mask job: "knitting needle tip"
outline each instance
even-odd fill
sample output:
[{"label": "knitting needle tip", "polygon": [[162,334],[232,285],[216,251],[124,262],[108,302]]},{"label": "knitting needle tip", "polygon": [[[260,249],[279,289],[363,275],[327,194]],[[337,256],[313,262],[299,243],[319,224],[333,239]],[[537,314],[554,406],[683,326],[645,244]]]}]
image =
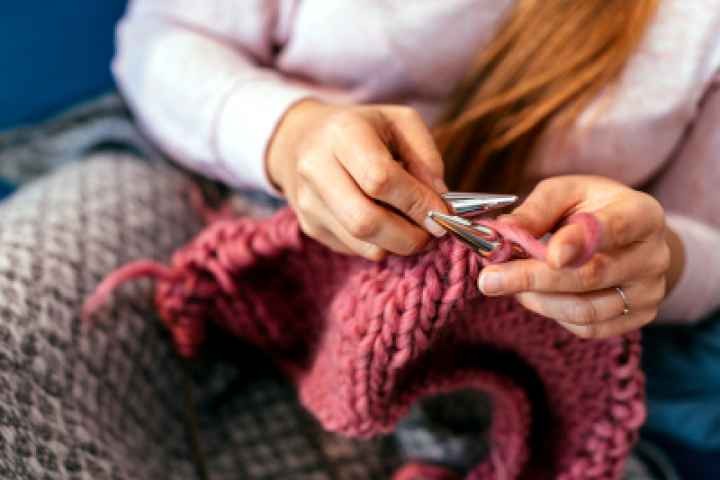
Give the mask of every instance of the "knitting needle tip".
[{"label": "knitting needle tip", "polygon": [[498,235],[493,229],[479,225],[474,224],[467,219],[453,215],[449,215],[434,211],[430,211],[427,215],[434,221],[454,236],[470,247],[481,255],[486,256],[492,253],[500,244],[498,240]]},{"label": "knitting needle tip", "polygon": [[480,193],[458,192],[449,192],[441,195],[450,208],[451,213],[458,216],[465,216],[467,217],[479,215],[503,208],[515,204],[518,200],[517,195],[507,194],[492,194]]}]

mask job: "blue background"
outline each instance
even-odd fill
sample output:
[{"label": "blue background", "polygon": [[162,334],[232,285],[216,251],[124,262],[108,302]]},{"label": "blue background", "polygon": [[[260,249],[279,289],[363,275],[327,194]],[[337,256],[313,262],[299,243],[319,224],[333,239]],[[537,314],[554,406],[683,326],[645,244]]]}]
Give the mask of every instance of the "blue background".
[{"label": "blue background", "polygon": [[109,68],[114,46],[114,26],[124,11],[127,0],[69,0],[65,1],[29,0],[3,0],[0,4],[0,130],[19,124],[40,120],[67,107],[76,102],[106,91],[113,86]]}]

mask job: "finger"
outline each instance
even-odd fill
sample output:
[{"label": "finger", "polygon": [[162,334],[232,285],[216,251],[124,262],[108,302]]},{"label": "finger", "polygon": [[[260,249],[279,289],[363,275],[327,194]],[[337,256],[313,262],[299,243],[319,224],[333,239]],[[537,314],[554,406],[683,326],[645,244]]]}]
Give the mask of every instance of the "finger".
[{"label": "finger", "polygon": [[505,295],[529,291],[553,293],[574,293],[594,291],[628,283],[637,278],[661,277],[668,268],[667,250],[653,244],[640,243],[612,253],[599,253],[579,268],[569,268],[555,269],[545,262],[533,259],[517,260],[502,264],[485,267],[479,277],[478,284],[483,294],[492,296]]},{"label": "finger", "polygon": [[331,215],[324,221],[328,229],[349,251],[372,261],[379,261],[386,257],[387,252],[378,246],[371,243],[365,242],[354,237]]},{"label": "finger", "polygon": [[[298,194],[298,201],[301,210],[305,211],[326,210],[333,214],[321,219],[325,222],[341,225],[342,229],[326,226],[347,245],[350,237],[399,255],[408,255],[420,251],[428,241],[428,234],[393,211],[374,202],[364,195],[349,175],[334,158],[315,165],[302,164],[300,171],[304,178],[308,180],[312,188],[307,188]],[[323,207],[318,207],[316,197],[320,199]]]},{"label": "finger", "polygon": [[352,256],[356,255],[360,255],[377,261],[385,257],[386,255],[384,251],[377,252],[370,244],[366,245],[362,254],[356,250],[354,250],[337,239],[337,237],[328,230],[323,228],[321,231],[321,237],[317,239],[319,241],[335,252],[340,254]]},{"label": "finger", "polygon": [[632,197],[628,196],[627,201],[619,200],[610,204],[594,213],[600,225],[601,237],[600,248],[606,251],[624,247],[638,241],[642,241],[656,233],[664,232],[664,212],[659,203],[649,195],[634,191]]},{"label": "finger", "polygon": [[392,206],[420,226],[424,227],[436,236],[443,236],[446,231],[433,222],[428,222],[427,213],[432,210],[446,212],[447,207],[439,195],[404,169],[391,155],[387,147],[370,124],[363,122],[348,123],[343,132],[344,137],[336,143],[335,152],[336,157],[365,194],[369,197]]},{"label": "finger", "polygon": [[[652,237],[656,240],[660,239],[661,233],[665,231],[663,210],[655,200],[648,196],[639,196],[635,194],[632,201],[621,200],[610,204],[594,213],[600,233],[600,242],[599,249],[606,251],[621,249]],[[548,245],[547,258],[549,265],[556,269],[572,265],[581,257],[586,249],[588,231],[580,224],[570,224],[561,228],[553,234]]]},{"label": "finger", "polygon": [[317,235],[323,235],[322,238],[328,241],[326,244],[338,252],[353,255],[358,255],[372,261],[378,261],[383,259],[386,255],[386,251],[375,244],[363,241],[352,236],[336,219],[332,212],[328,210],[322,200],[316,193],[311,191],[307,195],[312,196],[313,208],[315,219],[314,223],[320,226],[317,230]]},{"label": "finger", "polygon": [[384,255],[384,251],[377,246],[367,243],[360,243],[350,242],[350,244],[343,243],[332,231],[327,228],[328,220],[333,221],[332,214],[328,212],[322,200],[312,192],[308,192],[303,194],[302,208],[298,208],[298,217],[301,229],[308,236],[325,245],[332,250],[336,252],[348,255],[358,255],[373,259],[381,259]]},{"label": "finger", "polygon": [[[623,315],[625,307],[625,301],[615,288],[580,294],[564,294],[525,292],[516,295],[516,299],[527,309],[546,317],[564,323],[576,325],[585,325],[604,322]],[[651,308],[657,308],[664,295],[664,287],[657,281],[651,280],[645,283],[622,287],[628,301],[631,310],[641,310]]]},{"label": "finger", "polygon": [[582,192],[579,181],[574,180],[573,177],[555,177],[541,181],[537,185],[523,202],[509,214],[498,217],[501,221],[508,222],[521,227],[537,237],[541,236],[547,233],[576,206],[582,199]]},{"label": "finger", "polygon": [[570,224],[563,227],[553,234],[548,244],[547,256],[546,259],[551,268],[557,269],[573,265],[576,261],[584,252],[586,241],[585,236],[587,233],[581,224]]},{"label": "finger", "polygon": [[564,328],[579,337],[586,339],[605,339],[626,334],[639,329],[652,322],[657,316],[657,309],[647,309],[616,317],[601,323],[595,323],[584,325],[578,325],[567,323],[557,322]]},{"label": "finger", "polygon": [[438,193],[444,193],[448,190],[444,180],[444,166],[440,152],[428,127],[417,111],[411,108],[400,106],[391,106],[380,109],[382,113],[387,119],[392,137],[393,144],[409,172]]},{"label": "finger", "polygon": [[347,255],[356,255],[360,254],[344,244],[329,230],[313,222],[300,220],[300,224],[301,228],[306,235],[323,244],[335,252]]},{"label": "finger", "polygon": [[307,234],[330,249],[337,253],[353,256],[358,255],[374,260],[379,260],[385,257],[385,252],[371,244],[366,244],[360,247],[356,245],[353,248],[343,243],[329,230],[325,228],[319,228],[315,230],[313,235]]}]

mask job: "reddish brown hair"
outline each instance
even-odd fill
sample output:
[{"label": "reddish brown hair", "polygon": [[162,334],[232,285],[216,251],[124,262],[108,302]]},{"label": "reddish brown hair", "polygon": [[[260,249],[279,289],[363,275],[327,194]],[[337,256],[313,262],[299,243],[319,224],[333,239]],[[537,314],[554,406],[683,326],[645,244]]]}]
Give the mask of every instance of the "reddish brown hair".
[{"label": "reddish brown hair", "polygon": [[642,38],[660,0],[518,0],[516,6],[492,42],[480,54],[451,101],[447,115],[435,130],[435,136],[446,163],[448,183],[454,188],[468,190],[493,190],[518,188],[524,164],[540,134],[553,119],[565,126],[573,121],[587,104],[616,79]]}]

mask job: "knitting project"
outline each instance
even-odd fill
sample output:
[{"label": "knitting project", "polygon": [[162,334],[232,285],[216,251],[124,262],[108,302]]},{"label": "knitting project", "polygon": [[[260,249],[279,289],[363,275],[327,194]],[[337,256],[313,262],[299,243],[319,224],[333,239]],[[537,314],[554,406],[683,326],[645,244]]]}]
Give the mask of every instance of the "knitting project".
[{"label": "knitting project", "polygon": [[[606,340],[580,340],[551,321],[524,309],[511,298],[488,298],[478,292],[475,281],[482,267],[480,257],[452,238],[439,239],[430,251],[411,257],[391,257],[377,263],[334,253],[303,234],[292,211],[284,209],[268,219],[238,218],[216,220],[192,242],[175,253],[169,266],[143,260],[123,268],[104,281],[86,305],[87,315],[99,307],[118,284],[145,275],[156,279],[155,300],[161,318],[170,331],[180,355],[191,357],[198,354],[205,338],[208,321],[270,353],[296,385],[300,399],[327,429],[360,438],[390,431],[420,397],[469,388],[479,389],[489,394],[493,402],[492,449],[486,461],[469,472],[468,479],[617,479],[645,416],[643,377],[639,366],[640,354],[639,333]],[[522,245],[530,255],[542,257],[545,247],[527,234],[493,223],[504,236]],[[586,227],[587,246],[583,261],[591,257],[600,237],[594,217],[581,215],[571,219]],[[507,261],[511,248],[505,248],[493,261]]]}]

